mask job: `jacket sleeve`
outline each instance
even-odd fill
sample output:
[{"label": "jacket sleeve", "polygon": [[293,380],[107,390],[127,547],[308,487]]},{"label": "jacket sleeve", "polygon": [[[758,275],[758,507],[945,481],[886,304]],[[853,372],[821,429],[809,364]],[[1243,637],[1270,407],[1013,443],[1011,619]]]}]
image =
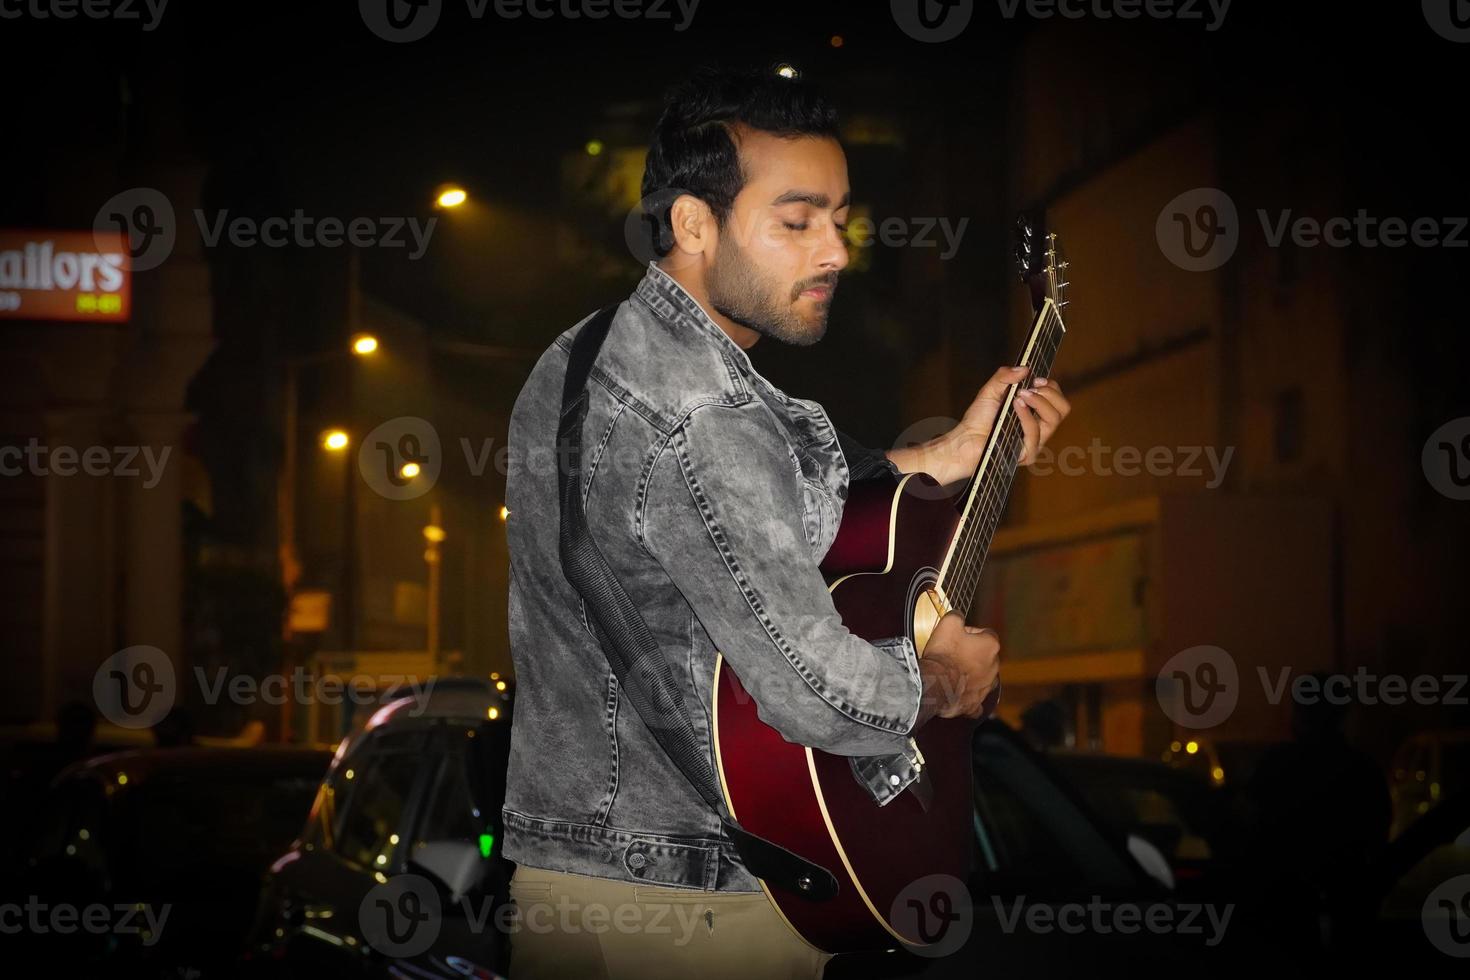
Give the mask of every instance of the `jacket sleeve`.
[{"label": "jacket sleeve", "polygon": [[850,480],[855,481],[870,478],[885,472],[901,478],[903,473],[896,464],[889,459],[883,451],[867,447],[834,426],[840,448],[848,464]]},{"label": "jacket sleeve", "polygon": [[759,717],[788,740],[842,756],[905,754],[918,713],[922,686],[913,642],[906,636],[870,643],[843,626],[804,530],[800,466],[765,405],[757,400],[738,406],[708,405],[695,408],[673,434],[652,469],[640,526],[644,544],[688,601],[697,618],[754,699]]}]

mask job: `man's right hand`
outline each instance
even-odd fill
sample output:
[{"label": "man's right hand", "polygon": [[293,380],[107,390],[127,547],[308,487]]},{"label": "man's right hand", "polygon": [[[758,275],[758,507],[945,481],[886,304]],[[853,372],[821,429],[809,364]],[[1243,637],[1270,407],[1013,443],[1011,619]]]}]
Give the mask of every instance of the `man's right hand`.
[{"label": "man's right hand", "polygon": [[962,615],[952,611],[943,616],[931,634],[919,661],[924,690],[916,728],[934,716],[949,718],[961,717],[978,718],[982,716],[984,701],[999,682],[999,661],[1000,645],[998,634],[992,629],[966,625]]}]

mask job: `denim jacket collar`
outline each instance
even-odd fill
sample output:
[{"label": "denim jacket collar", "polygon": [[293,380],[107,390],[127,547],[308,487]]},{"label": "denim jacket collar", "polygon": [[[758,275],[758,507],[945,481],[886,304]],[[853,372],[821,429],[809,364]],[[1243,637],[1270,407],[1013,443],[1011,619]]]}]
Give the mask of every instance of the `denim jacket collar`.
[{"label": "denim jacket collar", "polygon": [[679,283],[651,260],[644,276],[634,291],[636,295],[650,306],[656,313],[677,328],[705,339],[718,346],[723,344],[735,357],[743,372],[756,374],[747,352],[713,321],[697,300]]}]

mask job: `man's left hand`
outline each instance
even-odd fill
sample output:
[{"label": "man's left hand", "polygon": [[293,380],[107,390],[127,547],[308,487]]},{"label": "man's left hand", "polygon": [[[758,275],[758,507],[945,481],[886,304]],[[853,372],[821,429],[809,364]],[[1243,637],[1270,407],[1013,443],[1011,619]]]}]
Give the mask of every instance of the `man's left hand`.
[{"label": "man's left hand", "polygon": [[[957,425],[947,433],[921,446],[891,450],[886,454],[904,472],[925,471],[944,486],[969,478],[977,467],[1009,386],[1024,380],[1027,368],[1002,367],[983,385]],[[1070,412],[1070,403],[1055,379],[1037,378],[1031,389],[1019,388],[1011,405],[1020,422],[1023,437],[1019,465],[1029,465],[1035,461],[1038,452]]]}]

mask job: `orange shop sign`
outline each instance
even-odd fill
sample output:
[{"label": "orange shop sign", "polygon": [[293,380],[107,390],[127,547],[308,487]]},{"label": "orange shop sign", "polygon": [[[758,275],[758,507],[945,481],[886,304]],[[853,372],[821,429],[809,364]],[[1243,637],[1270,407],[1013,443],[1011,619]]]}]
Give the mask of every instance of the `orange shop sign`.
[{"label": "orange shop sign", "polygon": [[131,275],[127,240],[122,233],[99,231],[36,231],[0,229],[0,319],[21,319],[120,322],[129,320]]}]

